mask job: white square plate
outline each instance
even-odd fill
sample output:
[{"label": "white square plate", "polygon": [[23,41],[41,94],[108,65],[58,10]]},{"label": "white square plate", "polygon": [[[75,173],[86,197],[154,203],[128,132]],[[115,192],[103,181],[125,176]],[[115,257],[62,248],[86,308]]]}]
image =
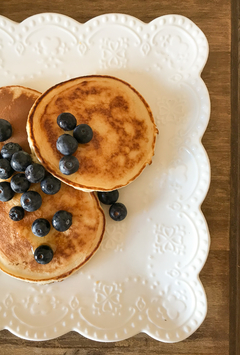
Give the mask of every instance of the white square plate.
[{"label": "white square plate", "polygon": [[0,16],[0,86],[18,84],[42,91],[59,82],[78,76],[92,74],[108,74],[127,81],[139,91],[150,105],[159,130],[155,154],[152,165],[146,168],[139,178],[128,186],[120,190],[120,199],[128,208],[128,217],[118,224],[107,217],[107,229],[100,249],[87,265],[64,282],[44,286],[28,284],[0,273],[0,328],[6,328],[19,337],[35,340],[43,340],[54,338],[73,330],[89,338],[100,341],[116,341],[128,338],[140,332],[145,332],[155,339],[165,342],[181,341],[193,333],[204,320],[207,309],[206,296],[198,275],[208,255],[210,239],[206,222],[200,208],[208,190],[210,179],[210,167],[207,155],[201,143],[201,138],[207,126],[210,114],[210,103],[207,89],[200,76],[208,55],[208,43],[202,31],[187,18],[177,15],[170,15],[157,18],[148,24],[130,16],[119,14],[102,15],[83,24],[60,14],[40,14],[29,18],[19,24]]}]

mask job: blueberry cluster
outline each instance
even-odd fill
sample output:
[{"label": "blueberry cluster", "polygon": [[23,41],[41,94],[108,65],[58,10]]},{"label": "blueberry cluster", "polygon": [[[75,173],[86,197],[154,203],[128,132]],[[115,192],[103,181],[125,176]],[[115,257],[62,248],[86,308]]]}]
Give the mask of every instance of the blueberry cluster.
[{"label": "blueberry cluster", "polygon": [[62,130],[67,131],[73,131],[73,136],[69,134],[64,134],[59,137],[56,143],[57,150],[64,155],[60,160],[59,164],[59,168],[62,173],[66,175],[70,175],[76,172],[79,168],[79,162],[77,158],[72,155],[76,152],[79,143],[84,144],[90,142],[93,136],[93,132],[90,126],[83,124],[77,125],[77,120],[73,114],[65,112],[60,114],[57,118],[57,123]]},{"label": "blueberry cluster", "polygon": [[[4,181],[0,183],[0,201],[5,202],[11,200],[16,193],[21,193],[21,206],[13,207],[10,211],[9,215],[12,220],[17,221],[21,220],[24,216],[24,210],[28,212],[33,212],[40,208],[42,201],[41,195],[35,191],[28,191],[32,183],[48,181],[49,177],[45,177],[46,171],[42,165],[33,162],[29,153],[23,151],[21,147],[16,143],[11,142],[4,145],[1,150],[0,169],[0,178],[4,180],[11,178],[10,182]],[[0,132],[1,130],[1,122],[0,124]]]},{"label": "blueberry cluster", "polygon": [[109,209],[109,214],[112,219],[116,221],[122,221],[127,215],[127,209],[125,205],[121,203],[118,203],[117,201],[119,197],[119,193],[118,190],[112,190],[114,191],[104,192],[98,192],[98,197],[101,203],[108,205],[111,205]]},{"label": "blueberry cluster", "polygon": [[[28,191],[32,183],[40,183],[41,189],[45,194],[54,195],[61,189],[61,182],[50,174],[46,176],[46,171],[42,165],[32,162],[32,158],[28,153],[23,151],[20,145],[16,143],[9,142],[4,145],[1,150],[0,163],[0,178],[4,180],[11,178],[10,183],[6,181],[0,182],[0,201],[5,202],[11,200],[16,193],[21,193],[21,206],[15,206],[10,209],[9,216],[13,221],[21,221],[24,217],[25,211],[32,212],[40,208],[42,204],[42,197],[37,191]],[[57,211],[52,219],[52,226],[58,231],[63,232],[70,228],[72,221],[72,214],[66,211]],[[49,263],[53,257],[53,251],[48,245],[41,245],[34,251],[34,257],[37,262],[43,264]],[[44,237],[49,233],[51,227],[49,221],[43,218],[37,218],[32,225],[32,233],[39,237]],[[0,141],[2,142],[10,138],[12,134],[12,125],[7,121],[0,118]]]},{"label": "blueberry cluster", "polygon": [[[72,224],[72,214],[66,211],[62,210],[60,210],[55,213],[52,219],[52,224],[55,229],[60,232],[63,232],[69,229]],[[53,256],[53,252],[50,246],[43,244],[36,249],[34,253],[34,257],[37,262],[41,264],[46,264],[50,262],[52,260]],[[51,226],[50,225],[49,221],[43,218],[38,218],[33,222],[32,227],[32,232],[38,237],[45,237],[50,231]]]}]

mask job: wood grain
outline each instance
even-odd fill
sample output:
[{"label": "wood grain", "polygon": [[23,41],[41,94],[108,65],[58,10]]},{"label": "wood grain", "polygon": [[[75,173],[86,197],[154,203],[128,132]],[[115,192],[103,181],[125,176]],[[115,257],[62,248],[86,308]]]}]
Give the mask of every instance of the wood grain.
[{"label": "wood grain", "polygon": [[[225,355],[229,354],[229,242],[230,220],[230,165],[231,151],[230,146],[231,128],[231,0],[190,0],[186,1],[172,0],[153,1],[149,0],[118,1],[108,0],[81,0],[64,1],[58,0],[52,2],[41,0],[30,1],[8,0],[0,0],[0,14],[19,22],[32,15],[43,12],[55,12],[67,15],[83,23],[95,16],[111,12],[126,13],[148,22],[159,16],[174,13],[183,15],[191,19],[203,30],[209,42],[210,50],[209,60],[203,71],[202,76],[209,90],[212,108],[210,123],[203,138],[203,143],[208,153],[211,162],[212,178],[209,192],[202,206],[211,234],[211,250],[207,261],[200,275],[201,280],[206,290],[208,301],[208,313],[204,322],[196,332],[185,341],[174,344],[166,344],[158,342],[143,333],[123,341],[112,343],[100,343],[92,341],[72,332],[53,340],[41,342],[32,342],[19,339],[6,330],[0,332],[0,354],[16,355],[20,354],[73,355],[132,354],[158,354],[185,355],[204,354]],[[235,0],[233,17],[237,16]],[[236,353],[231,351],[231,355]]]},{"label": "wood grain", "polygon": [[239,239],[240,225],[240,207],[239,203],[240,183],[240,150],[240,139],[239,110],[239,87],[240,82],[238,61],[239,63],[240,53],[239,32],[240,24],[239,1],[235,0],[232,3],[232,37],[231,60],[232,75],[231,76],[231,111],[232,117],[231,122],[232,126],[231,135],[231,209],[230,248],[230,291],[230,353],[236,354],[240,354],[240,293],[240,276],[239,272],[240,260],[240,243]]}]

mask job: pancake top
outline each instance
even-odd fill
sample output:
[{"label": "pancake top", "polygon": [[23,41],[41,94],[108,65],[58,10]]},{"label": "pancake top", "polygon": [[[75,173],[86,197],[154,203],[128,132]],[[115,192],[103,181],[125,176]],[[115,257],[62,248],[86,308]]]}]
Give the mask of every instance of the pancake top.
[{"label": "pancake top", "polygon": [[[9,210],[14,206],[21,206],[20,202],[21,194],[15,194],[12,200],[5,202],[0,202],[0,269],[12,276],[26,281],[42,283],[46,283],[61,280],[68,276],[88,261],[98,248],[102,240],[105,227],[105,218],[102,210],[96,197],[93,193],[86,193],[81,191],[77,191],[68,185],[62,184],[59,192],[54,195],[46,195],[41,190],[40,183],[31,185],[29,190],[39,192],[42,197],[42,205],[36,212],[25,212],[25,216],[22,220],[17,222],[13,221],[9,218]],[[12,136],[8,141],[19,143],[25,151],[30,151],[27,140],[26,127],[27,117],[30,109],[40,93],[30,89],[18,86],[4,87],[0,89],[0,118],[4,118],[11,123],[13,130]],[[51,223],[53,215],[60,210],[66,210],[72,214],[72,225],[66,232],[59,232],[52,227],[49,233],[44,237],[37,237],[32,233],[31,226],[35,219],[40,218],[45,218]],[[43,265],[36,262],[33,254],[35,249],[42,244],[46,244],[50,246],[54,253],[54,257],[50,263]],[[7,142],[0,142],[0,148]]]},{"label": "pancake top", "polygon": [[[68,184],[78,189],[104,191],[113,190],[124,186],[134,180],[151,161],[153,156],[157,131],[150,108],[140,94],[128,84],[118,79],[107,76],[88,76],[70,80],[59,84],[46,91],[36,102],[29,115],[27,126],[30,146],[44,166],[54,175]],[[56,142],[59,136],[65,133],[57,124],[57,116],[63,112],[70,112],[77,118],[77,124],[85,123],[92,127],[93,133],[93,138],[88,144],[79,144],[77,151],[73,154],[79,159],[80,167],[76,173],[66,176],[59,171],[59,161],[62,156],[56,149]]]}]

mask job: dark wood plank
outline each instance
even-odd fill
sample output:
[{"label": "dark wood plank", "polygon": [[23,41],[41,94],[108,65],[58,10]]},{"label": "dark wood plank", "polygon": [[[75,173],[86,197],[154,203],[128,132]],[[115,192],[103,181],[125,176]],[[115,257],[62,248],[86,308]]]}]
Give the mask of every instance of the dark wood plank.
[{"label": "dark wood plank", "polygon": [[[7,331],[0,332],[0,354],[7,354],[11,355],[41,353],[48,355],[63,354],[69,355],[118,354],[158,354],[185,355],[204,354],[225,355],[229,354],[229,240],[230,218],[230,170],[231,108],[231,84],[230,80],[231,68],[231,0],[190,0],[186,1],[172,0],[136,0],[130,1],[98,0],[86,1],[72,0],[68,2],[61,0],[51,1],[38,0],[32,1],[0,0],[0,14],[19,22],[32,15],[43,12],[56,12],[65,14],[83,23],[95,16],[111,12],[126,13],[148,22],[159,16],[172,13],[184,15],[196,23],[204,32],[208,39],[210,47],[210,56],[202,75],[210,93],[212,108],[210,123],[203,139],[204,145],[209,155],[212,171],[212,179],[210,189],[202,208],[208,222],[212,241],[209,257],[200,275],[208,297],[208,313],[205,321],[196,332],[185,341],[174,344],[164,344],[152,339],[144,334],[140,334],[127,340],[115,343],[100,343],[89,340],[73,332],[53,340],[42,342],[31,342],[19,339]],[[237,16],[236,8],[237,0],[233,0],[233,16]],[[236,141],[236,133],[233,128],[233,135]],[[236,231],[232,228],[233,233],[236,238]],[[233,347],[230,354],[235,355]],[[232,86],[234,90],[236,83]],[[235,115],[235,125],[237,124]]]},{"label": "dark wood plank", "polygon": [[240,46],[238,28],[240,25],[239,1],[232,0],[232,33],[231,66],[232,70],[231,77],[231,107],[232,115],[231,146],[231,204],[230,247],[230,317],[230,353],[235,354],[240,354],[240,324],[239,320],[240,314],[240,276],[239,272],[240,260],[240,245],[239,241],[240,223],[239,207],[240,179],[239,181],[240,173],[240,146],[239,142],[240,136],[239,113],[239,87],[240,81],[238,64],[240,52]]}]

